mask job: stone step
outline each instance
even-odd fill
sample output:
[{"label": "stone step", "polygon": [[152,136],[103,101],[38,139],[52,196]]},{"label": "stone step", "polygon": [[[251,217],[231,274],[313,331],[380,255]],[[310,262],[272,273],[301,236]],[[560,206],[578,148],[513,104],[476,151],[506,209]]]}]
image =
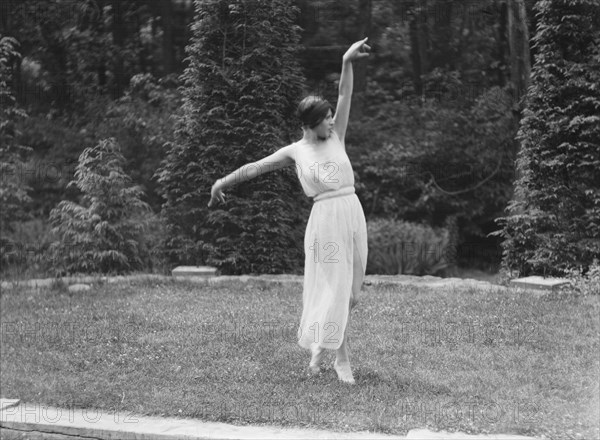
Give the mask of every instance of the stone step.
[{"label": "stone step", "polygon": [[568,280],[561,278],[547,278],[539,276],[530,276],[524,278],[514,279],[510,281],[510,284],[514,286],[526,289],[530,289],[552,291],[556,291],[561,287],[569,284]]},{"label": "stone step", "polygon": [[172,277],[211,277],[215,276],[217,269],[213,267],[207,266],[178,266],[172,270]]}]

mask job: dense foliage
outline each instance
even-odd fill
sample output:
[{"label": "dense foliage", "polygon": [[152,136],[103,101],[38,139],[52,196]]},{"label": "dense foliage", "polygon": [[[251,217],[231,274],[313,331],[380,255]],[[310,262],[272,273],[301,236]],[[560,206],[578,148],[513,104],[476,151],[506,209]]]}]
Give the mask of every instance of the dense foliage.
[{"label": "dense foliage", "polygon": [[[576,227],[563,216],[537,216],[526,198],[537,197],[536,188],[524,181],[518,185],[505,248],[518,270],[544,273],[563,266],[557,249],[563,249],[583,266],[595,255],[597,235],[595,186],[588,186],[598,157],[584,151],[576,139],[595,136],[597,57],[587,36],[591,24],[599,28],[592,0],[538,2],[542,13],[534,14],[535,0],[327,0],[295,0],[269,3],[270,11],[253,8],[261,2],[196,2],[196,16],[193,0],[3,0],[0,16],[2,47],[2,220],[3,252],[33,271],[52,238],[47,214],[62,200],[78,201],[80,193],[71,185],[81,152],[113,136],[124,158],[123,171],[143,188],[143,199],[152,207],[152,233],[146,235],[154,248],[161,239],[169,246],[169,264],[202,262],[246,270],[292,271],[301,267],[301,232],[309,209],[291,168],[230,189],[227,209],[204,209],[212,182],[240,165],[263,156],[297,138],[290,115],[303,82],[335,104],[341,56],[349,44],[367,35],[373,50],[367,62],[356,64],[353,103],[346,144],[355,172],[357,191],[369,223],[392,219],[440,228],[450,218],[457,218],[457,264],[487,270],[499,266],[502,236],[489,236],[512,197],[517,150],[536,144],[550,160],[538,161],[536,149],[522,152],[518,176],[524,179],[539,169],[545,177],[534,185],[556,188],[546,177],[563,172],[574,185],[557,188],[561,203],[578,218]],[[532,114],[523,119],[521,145],[515,140],[523,112],[522,90],[527,90],[531,52],[544,67],[529,99]],[[144,270],[170,270],[153,257]],[[527,44],[545,14],[543,36]],[[171,225],[166,230],[158,214],[162,207]],[[533,135],[538,119],[548,137]],[[269,250],[291,248],[281,259]],[[550,212],[551,198],[543,198],[543,213]],[[577,184],[589,194],[571,197]],[[567,161],[551,152],[561,150],[570,157]],[[245,205],[253,196],[261,202],[255,206]],[[198,4],[215,14],[199,14]],[[170,151],[171,155],[158,174],[157,169]],[[254,239],[258,224],[265,229]],[[15,258],[18,248],[26,258]],[[524,211],[523,223],[516,219]]]},{"label": "dense foliage", "polygon": [[137,186],[133,185],[129,176],[123,172],[124,158],[120,151],[118,143],[112,138],[100,142],[95,147],[87,149],[81,154],[75,175],[77,180],[70,182],[82,192],[81,204],[69,201],[62,201],[50,214],[50,220],[58,239],[51,247],[52,256],[58,273],[121,273],[145,267],[149,257],[143,234],[147,230],[149,206],[142,199],[142,190]]},{"label": "dense foliage", "polygon": [[[516,152],[512,136],[512,101],[506,90],[494,88],[479,96],[465,109],[428,100],[418,106],[411,101],[385,104],[377,116],[360,123],[368,133],[374,133],[373,139],[382,139],[383,145],[374,144],[372,149],[364,152],[356,166],[362,184],[361,191],[368,215],[374,217],[402,218],[411,221],[425,221],[432,225],[441,225],[448,216],[458,215],[463,233],[481,236],[511,196],[508,184],[513,176],[513,162]],[[377,133],[385,132],[389,140],[383,139]],[[385,113],[390,119],[382,119]],[[392,125],[389,121],[399,121]]]},{"label": "dense foliage", "polygon": [[192,18],[185,13],[190,12],[191,0],[89,0],[83,1],[61,0],[3,0],[2,5],[3,18],[0,22],[0,32],[17,35],[26,56],[20,66],[20,74],[15,84],[19,98],[39,111],[47,111],[53,114],[64,112],[76,112],[89,101],[101,96],[109,96],[114,99],[124,94],[132,76],[137,73],[150,73],[157,77],[172,73],[175,67],[182,65],[183,49],[187,42],[187,26]]},{"label": "dense foliage", "polygon": [[7,261],[8,255],[13,247],[9,235],[13,230],[14,222],[21,221],[27,218],[27,208],[31,201],[28,188],[23,177],[25,168],[25,161],[31,149],[19,144],[17,139],[19,134],[16,126],[18,120],[27,116],[25,112],[15,104],[15,100],[8,86],[11,80],[11,71],[8,67],[13,59],[19,57],[16,40],[3,36],[0,40],[0,207],[0,240],[2,251],[0,262],[3,266]]},{"label": "dense foliage", "polygon": [[511,59],[508,55],[506,10],[499,1],[463,2],[414,0],[406,2],[374,3],[373,14],[377,41],[375,58],[369,67],[365,109],[351,125],[347,141],[359,180],[357,187],[368,219],[388,218],[425,223],[438,228],[449,217],[456,216],[459,229],[459,264],[475,265],[484,270],[497,268],[499,239],[486,236],[497,228],[494,220],[501,215],[512,194],[511,184],[514,178],[514,163],[518,145],[515,140],[520,105],[510,75]]},{"label": "dense foliage", "polygon": [[521,148],[518,160],[519,177],[516,182],[515,197],[509,207],[509,215],[502,220],[504,227],[504,262],[507,268],[520,274],[559,275],[578,267],[587,268],[600,254],[600,115],[600,4],[593,0],[546,0],[538,2],[539,26],[534,40],[538,50],[532,75],[532,85],[527,96],[527,107],[519,133]]},{"label": "dense foliage", "polygon": [[49,118],[42,114],[33,115],[19,122],[17,126],[21,132],[20,139],[23,144],[30,146],[33,150],[25,167],[25,183],[32,188],[33,201],[30,206],[36,217],[46,217],[50,211],[60,200],[74,196],[67,186],[74,177],[77,160],[83,149],[96,145],[100,140],[112,137],[116,139],[125,158],[124,171],[143,187],[145,199],[157,213],[163,201],[158,192],[158,183],[152,178],[164,155],[163,144],[173,139],[174,116],[180,111],[181,95],[178,89],[179,81],[173,75],[158,78],[146,73],[132,76],[127,92],[120,99],[97,98],[82,106],[79,113],[71,116],[59,115]]},{"label": "dense foliage", "polygon": [[297,200],[303,196],[296,178],[291,172],[274,172],[229,189],[227,205],[209,209],[210,189],[215,181],[247,163],[258,160],[290,143],[295,108],[301,95],[303,81],[297,60],[299,30],[294,24],[295,9],[289,0],[269,0],[237,1],[216,0],[196,2],[197,18],[193,27],[193,38],[188,49],[190,66],[184,72],[184,111],[178,122],[175,141],[169,144],[168,155],[158,174],[164,193],[163,212],[167,226],[166,248],[172,264],[208,264],[219,268],[224,273],[273,273],[294,271],[301,266],[303,256],[298,244],[302,242],[303,225],[307,216],[299,207]]}]

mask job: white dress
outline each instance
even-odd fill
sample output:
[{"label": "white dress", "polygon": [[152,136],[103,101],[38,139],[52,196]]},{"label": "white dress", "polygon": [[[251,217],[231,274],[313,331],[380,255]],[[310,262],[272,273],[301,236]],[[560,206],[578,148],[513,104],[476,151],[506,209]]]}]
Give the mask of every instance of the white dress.
[{"label": "white dress", "polygon": [[308,350],[312,343],[318,343],[321,348],[338,349],[342,343],[349,315],[351,296],[358,294],[365,274],[368,250],[366,221],[361,204],[354,191],[354,173],[343,143],[334,131],[329,139],[316,147],[300,141],[292,145],[297,173],[306,196],[314,198],[314,202],[307,225],[304,239],[305,261],[303,296],[303,311],[298,331],[299,345]]}]

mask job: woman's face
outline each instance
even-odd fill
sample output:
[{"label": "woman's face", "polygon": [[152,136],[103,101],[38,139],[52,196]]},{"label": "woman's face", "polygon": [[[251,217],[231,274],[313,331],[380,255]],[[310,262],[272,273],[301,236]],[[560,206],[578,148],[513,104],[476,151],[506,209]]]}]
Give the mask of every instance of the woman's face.
[{"label": "woman's face", "polygon": [[331,136],[333,129],[334,122],[331,109],[330,109],[327,114],[325,118],[320,124],[313,128],[313,131],[317,134],[318,138],[323,140],[327,139]]}]

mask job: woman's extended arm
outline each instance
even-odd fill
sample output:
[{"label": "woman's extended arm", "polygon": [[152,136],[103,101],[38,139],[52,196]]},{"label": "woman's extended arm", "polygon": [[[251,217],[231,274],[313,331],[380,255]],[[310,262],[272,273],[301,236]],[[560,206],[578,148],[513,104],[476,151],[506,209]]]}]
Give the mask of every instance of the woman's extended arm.
[{"label": "woman's extended arm", "polygon": [[339,85],[339,95],[334,120],[334,129],[340,139],[344,139],[348,123],[353,89],[353,72],[352,61],[369,56],[368,52],[362,52],[371,49],[366,43],[368,37],[353,44],[343,56],[342,70]]},{"label": "woman's extended arm", "polygon": [[246,181],[265,173],[283,168],[294,163],[293,157],[291,152],[292,144],[280,149],[274,153],[256,162],[249,163],[244,165],[228,175],[216,181],[213,185],[211,191],[211,198],[207,207],[211,207],[216,201],[225,202],[224,195],[222,190],[235,184]]}]

